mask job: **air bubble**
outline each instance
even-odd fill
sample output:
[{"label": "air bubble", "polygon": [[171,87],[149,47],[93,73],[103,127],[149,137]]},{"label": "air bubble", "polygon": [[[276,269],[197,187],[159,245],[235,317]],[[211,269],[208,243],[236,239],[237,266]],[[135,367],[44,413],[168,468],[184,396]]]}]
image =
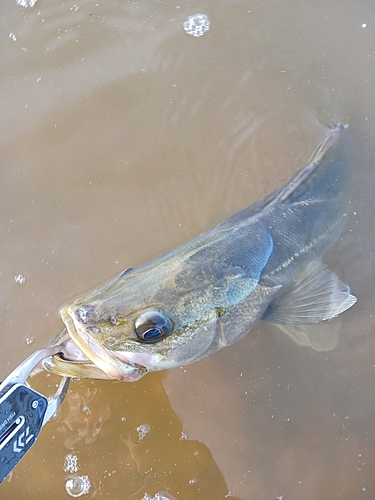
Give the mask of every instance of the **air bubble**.
[{"label": "air bubble", "polygon": [[21,284],[21,285],[25,284],[26,280],[25,276],[22,274],[16,274],[14,278],[14,282],[17,284]]},{"label": "air bubble", "polygon": [[142,498],[141,500],[177,500],[176,498],[169,493],[161,492],[157,492],[154,497],[151,496],[146,493]]},{"label": "air bubble", "polygon": [[78,459],[77,455],[69,454],[64,457],[64,464],[63,469],[65,472],[74,473],[78,472]]},{"label": "air bubble", "polygon": [[147,424],[143,424],[137,427],[138,439],[140,443],[150,431],[150,426]]},{"label": "air bubble", "polygon": [[79,497],[83,495],[88,494],[91,486],[90,480],[89,480],[88,476],[74,476],[76,477],[71,477],[67,480],[65,484],[65,488],[68,494],[72,497]]},{"label": "air bubble", "polygon": [[35,4],[37,0],[16,0],[16,4],[25,7],[33,7]]},{"label": "air bubble", "polygon": [[188,18],[183,24],[184,31],[188,34],[197,37],[204,35],[210,28],[210,22],[208,18],[205,14],[198,13],[190,16]]}]

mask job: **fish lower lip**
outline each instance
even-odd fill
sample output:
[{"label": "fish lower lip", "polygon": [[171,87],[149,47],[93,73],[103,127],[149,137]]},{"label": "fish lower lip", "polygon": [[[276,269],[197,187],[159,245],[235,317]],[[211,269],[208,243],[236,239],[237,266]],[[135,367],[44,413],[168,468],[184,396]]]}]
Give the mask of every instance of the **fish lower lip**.
[{"label": "fish lower lip", "polygon": [[[151,355],[148,354],[127,352],[117,352],[112,354],[116,360],[120,362],[136,368],[145,370],[152,369],[155,363]],[[62,344],[65,349],[65,353],[58,354],[55,356],[67,362],[74,363],[90,363],[95,364],[79,347],[72,338],[68,337]]]},{"label": "fish lower lip", "polygon": [[[95,364],[79,347],[74,341],[74,340],[69,337],[62,344],[65,349],[65,353],[60,353],[55,356],[60,358],[64,361],[71,363],[88,363]],[[129,353],[128,357],[125,352],[123,355],[118,357],[114,356],[115,358],[128,365],[138,369],[147,370],[146,366],[137,362],[133,358],[132,353]]]},{"label": "fish lower lip", "polygon": [[43,362],[44,368],[52,372],[62,376],[66,376],[76,378],[91,378],[96,379],[119,380],[130,382],[134,382],[138,380],[147,373],[147,369],[143,366],[132,363],[123,363],[121,371],[114,373],[104,371],[89,359],[83,356],[77,357],[71,355],[64,355],[59,354],[46,358]]},{"label": "fish lower lip", "polygon": [[113,355],[114,361],[118,366],[118,370],[114,371],[109,371],[105,370],[106,364],[99,366],[87,356],[71,337],[68,331],[65,329],[52,341],[51,345],[62,345],[64,348],[64,354],[58,354],[46,359],[43,364],[46,369],[63,376],[82,377],[90,376],[90,378],[123,380],[132,382],[140,379],[147,372],[147,368],[131,359],[127,359],[121,356],[121,359],[115,361],[117,356]]}]

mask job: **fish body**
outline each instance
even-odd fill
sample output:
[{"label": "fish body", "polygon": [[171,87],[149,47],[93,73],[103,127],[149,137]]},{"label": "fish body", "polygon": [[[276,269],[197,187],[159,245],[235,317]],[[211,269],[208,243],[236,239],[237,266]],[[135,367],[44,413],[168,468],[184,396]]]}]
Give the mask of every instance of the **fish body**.
[{"label": "fish body", "polygon": [[331,319],[352,306],[356,300],[347,287],[321,261],[322,254],[336,239],[342,227],[347,196],[347,167],[337,150],[336,143],[347,126],[339,125],[330,129],[308,165],[296,173],[287,184],[251,206],[240,211],[202,235],[136,268],[127,270],[106,286],[64,308],[61,315],[66,327],[54,342],[63,342],[69,354],[63,359],[59,357],[48,358],[44,364],[47,369],[65,375],[135,381],[148,372],[184,365],[200,359],[221,348],[233,343],[245,335],[258,320],[263,319],[279,324],[297,342],[324,349],[324,343],[306,333],[302,342],[299,338],[300,332],[308,325]]}]

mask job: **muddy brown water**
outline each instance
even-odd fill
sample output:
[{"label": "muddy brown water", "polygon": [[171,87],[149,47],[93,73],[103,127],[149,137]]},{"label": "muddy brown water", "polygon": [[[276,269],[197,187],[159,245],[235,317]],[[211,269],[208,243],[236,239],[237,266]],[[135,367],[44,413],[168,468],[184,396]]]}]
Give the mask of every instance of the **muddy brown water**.
[{"label": "muddy brown water", "polygon": [[[39,0],[28,8],[9,0],[1,4],[0,101],[0,247],[1,379],[35,349],[44,347],[60,329],[59,308],[112,278],[127,267],[133,267],[197,235],[282,184],[298,168],[306,162],[324,135],[326,125],[340,120],[351,124],[344,142],[353,166],[354,189],[346,229],[324,259],[356,293],[359,302],[341,317],[338,347],[328,353],[317,353],[299,346],[262,323],[240,342],[194,365],[149,375],[135,384],[85,380],[74,381],[58,416],[44,428],[37,443],[0,488],[1,499],[70,498],[64,487],[72,476],[87,476],[92,486],[84,497],[141,500],[165,491],[166,498],[221,500],[230,496],[238,499],[373,499],[375,495],[375,399],[375,232],[374,118],[375,103],[375,9],[372,1],[176,1],[77,0],[69,1]],[[210,30],[200,37],[188,36],[182,26],[189,15],[201,12],[209,16]],[[51,393],[59,378],[40,373],[32,385]],[[68,453],[78,458],[78,472],[64,471]],[[14,282],[20,274],[26,282]]]}]

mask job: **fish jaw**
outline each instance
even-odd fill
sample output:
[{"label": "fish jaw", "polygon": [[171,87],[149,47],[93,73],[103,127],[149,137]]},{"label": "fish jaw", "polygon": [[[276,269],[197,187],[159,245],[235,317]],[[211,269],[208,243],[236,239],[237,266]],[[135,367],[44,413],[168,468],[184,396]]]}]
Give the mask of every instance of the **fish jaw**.
[{"label": "fish jaw", "polygon": [[116,352],[110,351],[94,339],[79,320],[77,313],[77,309],[74,305],[63,309],[61,312],[61,316],[66,326],[66,333],[63,337],[60,333],[53,344],[58,343],[64,345],[66,353],[64,359],[59,355],[52,356],[44,360],[44,366],[47,370],[60,375],[66,376],[114,380],[118,380],[132,382],[136,381],[143,377],[148,371],[151,371],[156,362],[155,356],[147,354],[140,354],[129,352]]}]

